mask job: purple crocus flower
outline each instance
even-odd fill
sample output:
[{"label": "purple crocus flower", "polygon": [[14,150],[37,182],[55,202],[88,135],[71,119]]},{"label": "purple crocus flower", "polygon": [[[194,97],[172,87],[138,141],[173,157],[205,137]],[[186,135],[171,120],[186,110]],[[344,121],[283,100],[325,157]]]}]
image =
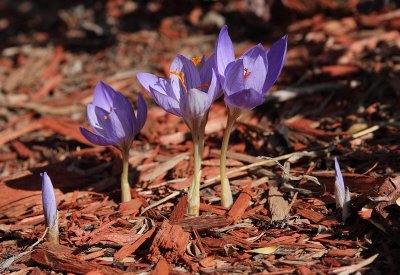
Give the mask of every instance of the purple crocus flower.
[{"label": "purple crocus flower", "polygon": [[170,67],[170,79],[165,79],[149,73],[138,73],[137,78],[144,88],[151,93],[156,103],[166,111],[182,118],[191,131],[194,145],[194,174],[192,184],[189,190],[188,197],[188,211],[190,215],[199,216],[200,196],[201,162],[202,153],[204,145],[204,131],[207,120],[210,107],[213,102],[220,94],[220,86],[217,78],[217,74],[214,68],[215,60],[213,56],[206,60],[205,58],[194,58],[190,60],[179,54],[173,61]]},{"label": "purple crocus flower", "polygon": [[242,56],[235,60],[233,45],[228,33],[228,27],[224,26],[221,30],[218,39],[216,47],[216,65],[220,82],[225,96],[225,102],[230,109],[244,109],[250,110],[263,103],[265,95],[276,81],[283,67],[285,60],[287,48],[287,36],[283,37],[266,50],[261,44],[256,45],[245,52]]},{"label": "purple crocus flower", "polygon": [[151,93],[156,103],[169,113],[182,117],[185,122],[191,130],[195,130],[203,121],[207,117],[209,109],[214,100],[220,95],[219,91],[220,87],[217,79],[217,75],[213,68],[214,66],[214,58],[213,56],[205,60],[205,58],[194,58],[191,60],[179,54],[173,61],[170,67],[170,79],[166,79],[149,73],[138,73],[137,78],[144,88]]},{"label": "purple crocus flower", "polygon": [[138,97],[138,108],[136,117],[130,102],[120,93],[116,91],[106,84],[100,81],[96,86],[93,99],[93,103],[87,105],[87,116],[93,132],[81,127],[80,131],[85,138],[96,145],[106,146],[113,145],[121,151],[123,160],[123,169],[121,177],[121,182],[122,202],[131,201],[130,186],[128,180],[128,171],[129,167],[128,162],[129,154],[129,150],[135,137],[144,126],[147,116],[147,106],[141,94]]},{"label": "purple crocus flower", "polygon": [[44,173],[40,173],[42,180],[42,202],[45,220],[46,227],[50,228],[54,226],[56,222],[57,218],[57,205],[54,190],[53,185],[50,178],[45,171]]},{"label": "purple crocus flower", "polygon": [[256,45],[248,50],[235,61],[233,45],[228,33],[228,29],[225,25],[221,30],[217,41],[215,59],[218,76],[224,95],[224,100],[228,108],[228,118],[221,149],[220,173],[221,181],[221,200],[222,206],[229,208],[233,205],[233,200],[229,181],[226,175],[226,155],[231,131],[235,122],[244,110],[250,110],[263,103],[265,95],[276,81],[282,69],[285,59],[287,47],[287,36],[285,36],[273,44],[271,48],[266,50],[261,44]]},{"label": "purple crocus flower", "polygon": [[93,103],[87,105],[87,116],[94,133],[86,129],[81,127],[80,130],[82,134],[86,139],[94,144],[104,146],[112,145],[124,152],[128,151],[135,137],[144,125],[147,117],[147,106],[141,94],[138,97],[138,109],[136,117],[131,104],[123,95],[101,81],[96,86],[93,99]]},{"label": "purple crocus flower", "polygon": [[340,167],[336,157],[334,158],[335,164],[335,183],[334,187],[336,203],[336,206],[341,208],[342,210],[342,221],[346,221],[350,214],[349,206],[351,198],[351,196],[348,186],[346,189],[344,182]]}]

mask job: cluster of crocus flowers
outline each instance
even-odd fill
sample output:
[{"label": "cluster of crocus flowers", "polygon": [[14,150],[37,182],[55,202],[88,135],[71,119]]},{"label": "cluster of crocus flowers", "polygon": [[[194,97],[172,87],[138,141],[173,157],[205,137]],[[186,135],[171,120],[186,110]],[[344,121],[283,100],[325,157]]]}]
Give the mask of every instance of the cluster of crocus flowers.
[{"label": "cluster of crocus flowers", "polygon": [[199,216],[200,196],[201,165],[204,143],[204,133],[210,107],[213,102],[220,94],[220,88],[216,72],[214,68],[214,56],[207,59],[203,58],[197,58],[189,59],[179,54],[173,61],[170,67],[170,79],[165,79],[149,73],[138,73],[137,78],[146,90],[151,93],[156,103],[166,111],[182,118],[191,131],[194,149],[194,173],[192,183],[189,190],[188,197],[188,215]]},{"label": "cluster of crocus flowers", "polygon": [[[282,38],[272,45],[271,49],[266,49],[260,44],[250,49],[239,58],[235,59],[233,46],[226,25],[221,29],[218,39],[215,53],[208,58],[200,57],[189,59],[179,54],[173,61],[170,67],[169,78],[164,78],[148,73],[138,73],[137,77],[142,86],[151,94],[155,102],[166,111],[182,118],[190,130],[192,135],[194,152],[194,174],[188,194],[188,214],[195,216],[199,216],[200,200],[201,164],[204,145],[204,133],[210,107],[215,100],[223,94],[228,110],[228,119],[225,133],[222,144],[220,169],[221,175],[221,199],[223,207],[230,208],[233,202],[232,195],[228,179],[226,175],[226,156],[229,139],[234,123],[243,111],[250,110],[263,103],[265,95],[277,79],[281,71],[285,60],[287,45],[287,36]],[[139,96],[137,119],[128,100],[101,81],[96,87],[93,102],[87,106],[88,119],[94,133],[81,127],[82,134],[92,143],[105,146],[112,145],[121,150],[124,161],[124,168],[121,181],[122,201],[130,200],[129,184],[127,180],[127,157],[133,139],[143,126],[146,118],[147,109],[143,99]]]},{"label": "cluster of crocus flowers", "polygon": [[53,185],[50,178],[46,172],[40,173],[42,180],[42,203],[45,220],[45,224],[48,231],[47,232],[46,237],[48,241],[54,243],[59,244],[59,237],[58,216],[57,205]]},{"label": "cluster of crocus flowers", "polygon": [[128,170],[129,166],[128,161],[130,148],[135,137],[144,126],[147,116],[147,106],[141,94],[139,94],[138,101],[137,112],[136,116],[131,104],[127,98],[103,82],[99,82],[94,90],[93,103],[87,105],[87,114],[88,120],[93,132],[84,128],[80,128],[82,135],[89,141],[97,145],[106,146],[113,146],[117,148],[121,151],[123,162],[123,169],[121,177],[121,198],[123,202],[130,201],[131,197],[130,187],[128,179]]},{"label": "cluster of crocus flowers", "polygon": [[335,179],[334,190],[335,194],[336,206],[337,208],[341,208],[342,212],[342,219],[344,223],[347,220],[350,215],[350,206],[351,194],[348,187],[346,189],[344,182],[340,167],[336,157],[334,158],[335,166]]},{"label": "cluster of crocus flowers", "polygon": [[234,123],[244,111],[250,110],[260,105],[264,102],[264,96],[276,81],[283,67],[285,60],[287,48],[287,36],[283,37],[272,45],[270,49],[266,49],[260,44],[256,45],[248,50],[241,56],[235,60],[233,45],[228,33],[228,29],[225,25],[221,30],[218,39],[216,49],[216,66],[220,83],[223,90],[225,103],[228,109],[228,119],[221,149],[220,173],[221,181],[221,200],[224,207],[230,208],[233,202],[232,194],[228,179],[226,175],[226,155],[228,147],[229,139]]},{"label": "cluster of crocus flowers", "polygon": [[189,206],[188,211],[190,215],[199,215],[200,198],[199,196],[201,169],[201,159],[204,143],[204,131],[208,116],[209,109],[213,101],[220,96],[222,87],[225,102],[228,108],[228,120],[221,151],[221,197],[222,205],[228,208],[232,205],[233,201],[229,182],[226,176],[226,154],[231,130],[235,121],[244,110],[250,110],[263,103],[265,94],[271,87],[279,76],[285,59],[287,44],[287,37],[282,38],[266,51],[261,44],[253,47],[237,60],[235,60],[233,45],[227,31],[227,27],[225,25],[220,32],[215,53],[209,59],[199,58],[188,59],[183,56],[178,55],[172,63],[170,69],[170,78],[166,79],[147,73],[141,73],[137,74],[139,81],[152,95],[155,101],[166,111],[181,117],[191,130],[194,144],[194,173],[192,185],[189,190],[188,201]]}]

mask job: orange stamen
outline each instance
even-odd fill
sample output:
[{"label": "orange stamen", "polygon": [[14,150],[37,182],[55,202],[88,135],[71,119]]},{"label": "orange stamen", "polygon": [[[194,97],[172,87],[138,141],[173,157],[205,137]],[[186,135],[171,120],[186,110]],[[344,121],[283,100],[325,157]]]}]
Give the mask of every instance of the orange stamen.
[{"label": "orange stamen", "polygon": [[201,61],[203,59],[200,57],[195,57],[191,58],[191,60],[196,67]]},{"label": "orange stamen", "polygon": [[106,116],[105,114],[103,118],[105,119],[103,120],[105,120],[109,119],[108,118],[107,114]]},{"label": "orange stamen", "polygon": [[200,85],[201,86],[196,87],[196,89],[207,88],[208,88],[210,84],[211,83],[207,82]]},{"label": "orange stamen", "polygon": [[184,74],[183,72],[179,73],[178,71],[173,71],[169,73],[172,73],[170,74],[176,75],[181,82],[186,92],[187,94],[188,92],[187,87],[186,87],[184,79]]},{"label": "orange stamen", "polygon": [[245,68],[244,69],[244,79],[245,79],[250,76],[251,72],[247,70],[249,69]]}]

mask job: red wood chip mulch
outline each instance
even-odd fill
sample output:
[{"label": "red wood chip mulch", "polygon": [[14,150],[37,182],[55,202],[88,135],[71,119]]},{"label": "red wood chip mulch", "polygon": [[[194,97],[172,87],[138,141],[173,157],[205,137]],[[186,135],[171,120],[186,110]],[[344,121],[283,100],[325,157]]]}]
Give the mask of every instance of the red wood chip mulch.
[{"label": "red wood chip mulch", "polygon": [[[219,274],[223,273],[308,274],[374,274],[397,274],[400,266],[397,256],[400,252],[400,134],[399,130],[400,76],[400,8],[392,1],[303,1],[230,1],[226,6],[219,2],[200,1],[196,6],[188,2],[179,6],[173,1],[151,1],[145,5],[140,1],[107,0],[83,4],[55,1],[54,5],[21,1],[6,1],[0,8],[1,55],[0,62],[0,272],[6,274],[48,274],[52,271],[68,274]],[[236,124],[231,137],[227,164],[235,202],[230,210],[220,207],[219,152],[227,115],[223,100],[218,100],[210,110],[203,160],[200,217],[187,217],[187,189],[191,182],[193,168],[191,136],[180,118],[166,113],[154,104],[150,96],[139,84],[135,76],[138,71],[168,75],[170,61],[179,53],[191,57],[213,53],[221,19],[229,25],[237,55],[259,42],[267,46],[286,33],[289,37],[287,59],[282,74],[263,105],[243,115]],[[147,123],[134,142],[129,157],[132,201],[120,203],[119,181],[122,165],[118,151],[113,148],[92,146],[79,132],[80,125],[86,125],[85,105],[91,102],[94,86],[100,80],[104,81],[136,103],[138,92],[142,92],[149,106]],[[59,213],[60,245],[40,242],[29,252],[29,247],[42,236],[44,229],[40,175],[45,170],[54,183]],[[335,204],[333,159],[339,158],[345,183],[352,195],[350,218],[344,225]],[[244,2],[265,3],[256,9]],[[8,266],[5,260],[18,256]],[[368,2],[387,3],[368,6]]]}]

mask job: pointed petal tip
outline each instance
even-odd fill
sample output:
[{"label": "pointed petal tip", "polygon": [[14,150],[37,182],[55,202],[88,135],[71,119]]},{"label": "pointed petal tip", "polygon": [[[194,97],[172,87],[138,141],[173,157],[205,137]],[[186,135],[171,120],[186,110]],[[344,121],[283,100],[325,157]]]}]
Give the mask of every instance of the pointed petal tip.
[{"label": "pointed petal tip", "polygon": [[136,77],[141,85],[148,91],[151,92],[150,89],[150,87],[152,87],[158,79],[159,78],[155,75],[145,72],[138,72],[136,75]]},{"label": "pointed petal tip", "polygon": [[106,84],[106,83],[101,80],[96,84],[95,90],[97,87],[98,87],[102,89],[107,88],[105,87],[110,87],[110,86]]},{"label": "pointed petal tip", "polygon": [[228,26],[226,24],[222,26],[220,30],[220,33],[224,32],[222,31],[227,31],[228,30]]}]

